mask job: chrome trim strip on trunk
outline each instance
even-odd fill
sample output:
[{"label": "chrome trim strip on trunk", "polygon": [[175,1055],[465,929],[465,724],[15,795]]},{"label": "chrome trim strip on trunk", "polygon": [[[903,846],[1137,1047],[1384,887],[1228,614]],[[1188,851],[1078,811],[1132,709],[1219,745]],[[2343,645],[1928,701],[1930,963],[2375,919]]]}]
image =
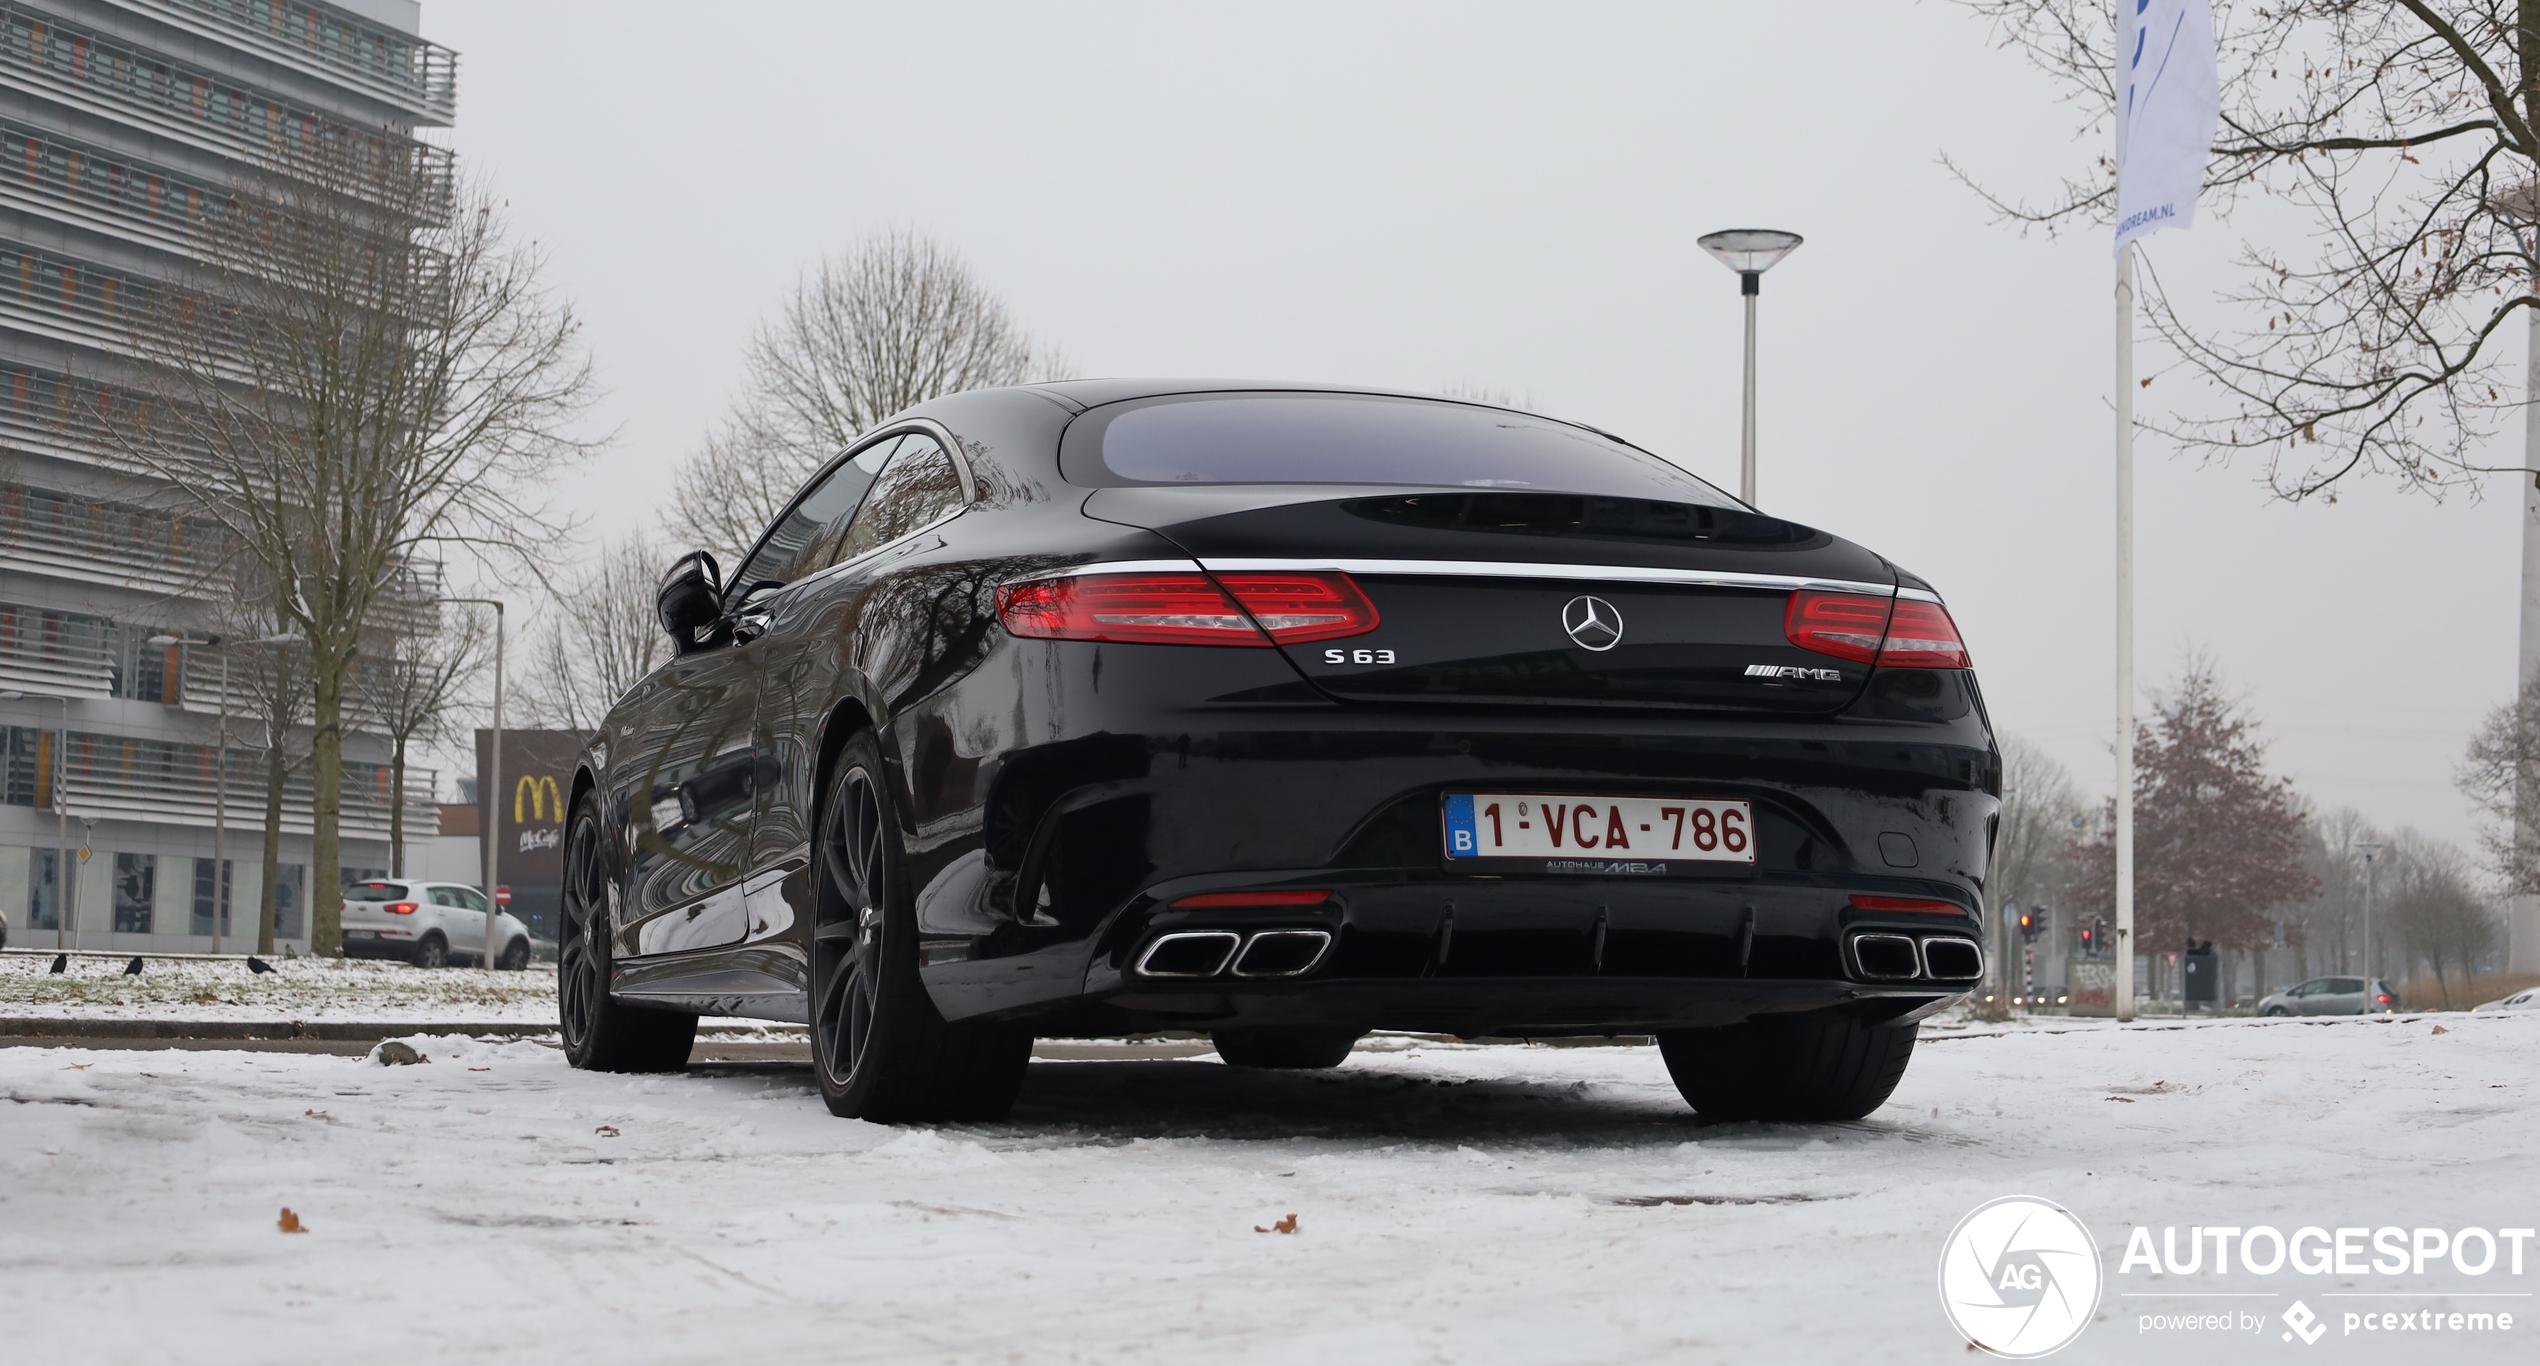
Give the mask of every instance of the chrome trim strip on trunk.
[{"label": "chrome trim strip on trunk", "polygon": [[[1896,585],[1776,574],[1616,565],[1594,565],[1520,562],[1281,557],[1277,558],[1203,558],[1200,563],[1211,572],[1286,571],[1324,569],[1354,574],[1526,578],[1671,584],[1783,591],[1807,590],[1841,592],[1890,597],[1897,594]],[[1104,567],[1087,566],[1075,572],[1086,572]]]}]

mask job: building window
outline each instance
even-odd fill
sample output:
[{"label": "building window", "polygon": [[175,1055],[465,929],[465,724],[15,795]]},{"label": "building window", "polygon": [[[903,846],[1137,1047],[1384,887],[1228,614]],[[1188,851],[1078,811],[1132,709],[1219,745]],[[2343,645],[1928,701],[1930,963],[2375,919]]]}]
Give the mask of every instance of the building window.
[{"label": "building window", "polygon": [[146,934],[152,932],[155,903],[155,881],[157,856],[151,854],[119,853],[115,856],[113,894],[113,931],[120,934]]},{"label": "building window", "polygon": [[234,861],[225,859],[218,862],[218,878],[215,886],[215,859],[195,858],[193,862],[193,894],[190,932],[200,937],[214,934],[214,915],[217,908],[220,935],[231,934],[231,900],[233,883]]},{"label": "building window", "polygon": [[28,924],[30,929],[60,929],[60,900],[59,850],[50,848],[31,849]]},{"label": "building window", "polygon": [[5,745],[5,759],[0,759],[0,799],[9,805],[34,807],[46,804],[39,793],[39,748],[47,732],[28,727],[8,727]]},{"label": "building window", "polygon": [[304,935],[303,916],[306,900],[306,865],[282,863],[279,867],[274,890],[275,918],[275,936],[277,940],[296,939]]}]

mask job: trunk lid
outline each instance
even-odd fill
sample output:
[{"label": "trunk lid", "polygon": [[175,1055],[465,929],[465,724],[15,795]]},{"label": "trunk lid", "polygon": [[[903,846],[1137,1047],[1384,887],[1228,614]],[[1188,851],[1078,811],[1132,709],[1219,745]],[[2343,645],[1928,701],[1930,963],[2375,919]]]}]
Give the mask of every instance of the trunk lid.
[{"label": "trunk lid", "polygon": [[1783,628],[1790,593],[1809,587],[1887,595],[1898,582],[1892,566],[1860,547],[1805,526],[1741,510],[1631,498],[1557,493],[1280,485],[1103,488],[1088,498],[1087,514],[1162,533],[1215,573],[1337,568],[1350,574],[1379,610],[1378,629],[1355,637],[1281,647],[1291,662],[1326,694],[1346,701],[1722,710],[1762,714],[1822,714],[1839,710],[1859,694],[1868,666],[1793,646]]}]

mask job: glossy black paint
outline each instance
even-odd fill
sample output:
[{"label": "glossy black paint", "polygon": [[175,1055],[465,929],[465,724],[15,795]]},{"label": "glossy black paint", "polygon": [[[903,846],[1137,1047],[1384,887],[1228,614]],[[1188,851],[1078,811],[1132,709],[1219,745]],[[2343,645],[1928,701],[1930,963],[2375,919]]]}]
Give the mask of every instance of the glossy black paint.
[{"label": "glossy black paint", "polygon": [[[724,601],[703,645],[667,664],[614,708],[576,779],[603,807],[619,997],[671,1009],[787,1016],[803,1010],[814,803],[843,739],[872,726],[900,801],[927,989],[947,1018],[1018,1018],[1043,1035],[1245,1023],[1549,1034],[1649,1030],[1842,1004],[1888,1016],[1935,1008],[1963,986],[1866,981],[1843,947],[1857,928],[1980,934],[2000,763],[1971,672],[1872,669],[1793,648],[1780,630],[1787,588],[1611,580],[1599,567],[1927,587],[1859,545],[1751,512],[1582,496],[1359,487],[1087,487],[1061,473],[1071,422],[1099,404],[1220,386],[1104,381],[973,392],[913,409],[857,449],[922,430],[959,455],[974,495],[957,516],[744,601]],[[997,585],[1079,564],[1192,560],[1456,562],[1466,573],[1353,572],[1384,618],[1369,636],[1281,650],[1013,639],[993,613]],[[1742,798],[1755,804],[1758,860],[1754,868],[1664,878],[1475,876],[1441,866],[1438,802],[1454,788]],[[1300,979],[1159,981],[1132,972],[1140,947],[1175,929],[1327,929],[1334,947]],[[1581,593],[1610,600],[1628,622],[1622,646],[1584,651],[1562,634],[1560,605]],[[1171,910],[1179,896],[1280,887],[1330,890],[1326,904],[1303,909]],[[1854,910],[1853,893],[1936,898],[1964,908],[1959,916]],[[1392,666],[1331,661],[1330,647],[1392,649]],[[1755,680],[1754,664],[1805,666],[1837,677]]]}]

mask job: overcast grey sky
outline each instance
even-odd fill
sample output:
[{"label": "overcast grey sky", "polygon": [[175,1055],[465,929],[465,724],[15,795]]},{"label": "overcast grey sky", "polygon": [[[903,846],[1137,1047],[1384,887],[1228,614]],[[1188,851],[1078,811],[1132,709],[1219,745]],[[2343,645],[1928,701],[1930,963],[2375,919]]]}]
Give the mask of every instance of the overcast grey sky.
[{"label": "overcast grey sky", "polygon": [[[1998,725],[2046,744],[2093,790],[2107,789],[2111,691],[2110,259],[2104,235],[2021,241],[1936,164],[1944,149],[2009,187],[2043,190],[2100,149],[2072,142],[2054,94],[1951,4],[1858,0],[1802,5],[961,5],[424,0],[425,33],[462,52],[460,123],[444,137],[501,191],[586,319],[617,444],[570,490],[603,532],[651,526],[675,465],[723,410],[753,325],[818,255],[882,227],[918,226],[957,246],[1035,332],[1064,348],[1080,374],[1216,375],[1508,389],[1544,411],[1612,428],[1733,489],[1737,470],[1739,306],[1734,277],[1693,245],[1722,226],[1788,227],[1809,242],[1765,281],[1760,503],[1869,544],[1939,584],[1968,637]],[[2519,528],[2510,496],[2441,503],[2360,483],[2333,505],[2271,503],[2250,468],[2204,468],[2142,443],[2140,667],[2155,688],[2201,647],[2264,718],[2277,766],[2318,802],[2464,839],[2474,827],[2449,778],[2470,727],[2511,692]],[[2252,215],[2150,239],[2164,277],[2214,287],[2244,233],[2286,230]],[[2147,417],[2192,394],[2173,378],[2141,394]]]}]

